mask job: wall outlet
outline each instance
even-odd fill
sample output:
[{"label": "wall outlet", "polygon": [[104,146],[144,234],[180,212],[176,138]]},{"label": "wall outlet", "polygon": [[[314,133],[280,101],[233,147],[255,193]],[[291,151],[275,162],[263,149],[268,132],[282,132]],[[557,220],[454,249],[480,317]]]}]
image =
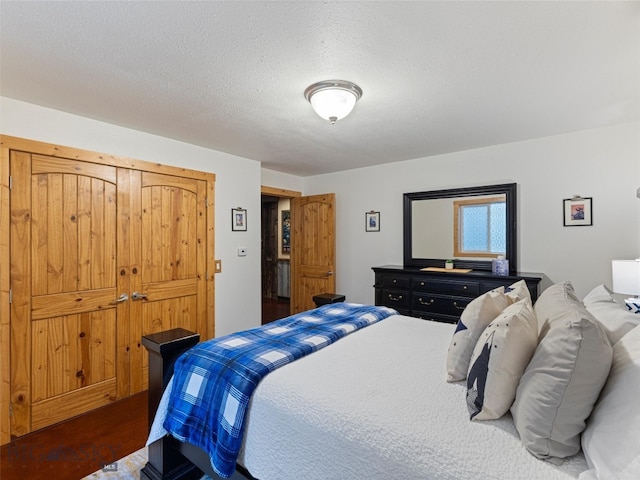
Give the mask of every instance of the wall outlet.
[{"label": "wall outlet", "polygon": [[240,256],[246,256],[247,254],[247,248],[245,247],[238,247],[237,251],[237,255]]}]

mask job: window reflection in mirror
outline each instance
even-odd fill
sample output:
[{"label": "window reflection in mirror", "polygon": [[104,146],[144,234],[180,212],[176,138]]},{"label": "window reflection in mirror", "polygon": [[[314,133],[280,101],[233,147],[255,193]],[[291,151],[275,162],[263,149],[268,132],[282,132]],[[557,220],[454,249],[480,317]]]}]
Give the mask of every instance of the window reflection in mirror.
[{"label": "window reflection in mirror", "polygon": [[454,257],[495,257],[506,254],[506,210],[505,195],[497,197],[478,197],[468,200],[457,200],[453,202],[454,217],[453,222],[453,236],[452,241]]},{"label": "window reflection in mirror", "polygon": [[515,272],[517,267],[516,204],[517,184],[509,184],[482,186],[408,193],[404,193],[404,265],[408,267],[443,266],[445,259],[454,258],[456,266],[481,270],[491,270],[491,259],[499,255],[503,255],[510,260],[510,270]]}]

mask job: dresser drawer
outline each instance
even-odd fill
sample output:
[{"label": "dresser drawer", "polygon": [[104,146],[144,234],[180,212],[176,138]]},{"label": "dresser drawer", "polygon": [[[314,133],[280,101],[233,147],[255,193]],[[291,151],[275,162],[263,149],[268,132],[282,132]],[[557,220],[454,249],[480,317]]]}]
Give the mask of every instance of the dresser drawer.
[{"label": "dresser drawer", "polygon": [[424,292],[437,293],[443,293],[453,295],[476,297],[480,294],[480,282],[476,281],[441,280],[432,278],[432,280],[417,276],[412,278],[412,286],[414,293]]},{"label": "dresser drawer", "polygon": [[383,275],[381,283],[383,288],[400,289],[409,289],[410,285],[410,277],[406,275]]},{"label": "dresser drawer", "polygon": [[466,297],[443,295],[427,293],[413,292],[411,306],[412,310],[418,312],[418,311],[430,313],[434,313],[452,316],[458,318],[464,309],[473,299]]},{"label": "dresser drawer", "polygon": [[380,299],[380,304],[384,306],[388,306],[392,308],[399,309],[408,309],[410,305],[410,297],[408,291],[388,289],[382,289],[382,295]]}]

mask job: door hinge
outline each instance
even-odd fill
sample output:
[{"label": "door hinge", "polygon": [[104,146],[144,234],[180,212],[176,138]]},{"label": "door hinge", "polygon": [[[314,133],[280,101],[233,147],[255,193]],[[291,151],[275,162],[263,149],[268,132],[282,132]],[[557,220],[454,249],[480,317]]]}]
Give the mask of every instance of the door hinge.
[{"label": "door hinge", "polygon": [[12,304],[12,289],[9,289],[9,304]]},{"label": "door hinge", "polygon": [[12,418],[13,416],[13,404],[11,403],[9,403],[9,417]]},{"label": "door hinge", "polygon": [[9,190],[12,190],[12,176],[9,176]]}]

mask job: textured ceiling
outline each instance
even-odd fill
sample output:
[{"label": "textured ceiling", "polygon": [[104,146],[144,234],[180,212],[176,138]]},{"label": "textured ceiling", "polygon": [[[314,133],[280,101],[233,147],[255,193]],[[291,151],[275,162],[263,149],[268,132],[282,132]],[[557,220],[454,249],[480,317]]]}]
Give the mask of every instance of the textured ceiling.
[{"label": "textured ceiling", "polygon": [[[260,161],[265,168],[304,176],[422,157],[633,121],[640,119],[640,2],[458,2],[450,1],[410,2],[238,2],[99,2],[0,2],[0,95],[171,138]],[[334,78],[355,81],[365,92],[350,116],[333,125],[315,115],[302,93],[313,82]]]}]

